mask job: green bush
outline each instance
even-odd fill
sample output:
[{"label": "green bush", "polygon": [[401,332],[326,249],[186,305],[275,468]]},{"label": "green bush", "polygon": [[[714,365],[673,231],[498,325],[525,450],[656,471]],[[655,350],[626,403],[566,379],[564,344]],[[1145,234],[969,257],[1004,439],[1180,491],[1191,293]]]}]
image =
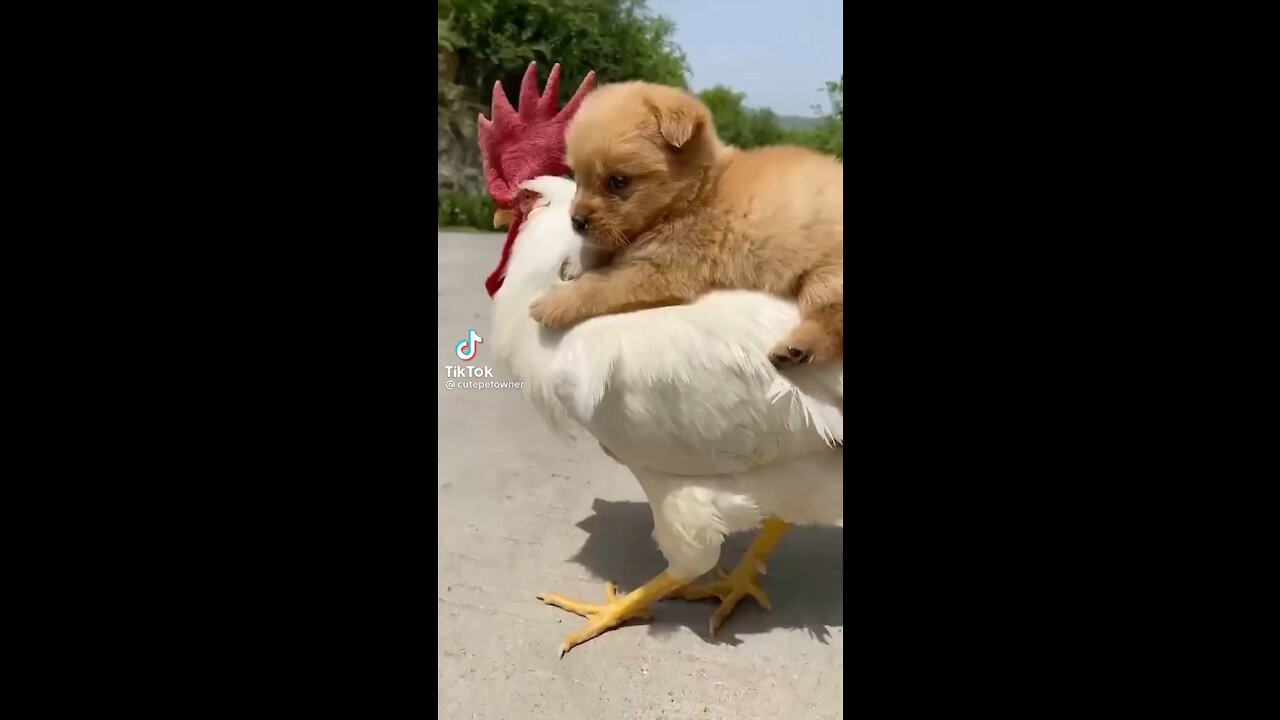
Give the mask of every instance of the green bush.
[{"label": "green bush", "polygon": [[842,124],[829,117],[824,119],[818,127],[812,129],[788,131],[784,136],[783,143],[802,146],[824,153],[832,155],[841,160],[843,159],[843,128]]},{"label": "green bush", "polygon": [[774,113],[768,109],[762,110],[749,109],[743,106],[744,95],[721,84],[699,93],[699,97],[711,113],[719,138],[728,144],[745,149],[778,144],[783,140],[784,133]]},{"label": "green bush", "polygon": [[470,194],[450,192],[438,195],[438,228],[451,227],[466,227],[492,231],[495,208],[491,198],[487,195]]}]

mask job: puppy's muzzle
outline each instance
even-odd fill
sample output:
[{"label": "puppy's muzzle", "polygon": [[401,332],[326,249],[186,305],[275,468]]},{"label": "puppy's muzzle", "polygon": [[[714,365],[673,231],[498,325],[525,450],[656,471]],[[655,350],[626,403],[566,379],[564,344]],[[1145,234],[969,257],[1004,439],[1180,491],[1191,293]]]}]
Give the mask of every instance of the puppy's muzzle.
[{"label": "puppy's muzzle", "polygon": [[571,224],[576,233],[584,233],[587,229],[589,222],[583,215],[574,215],[571,219]]}]

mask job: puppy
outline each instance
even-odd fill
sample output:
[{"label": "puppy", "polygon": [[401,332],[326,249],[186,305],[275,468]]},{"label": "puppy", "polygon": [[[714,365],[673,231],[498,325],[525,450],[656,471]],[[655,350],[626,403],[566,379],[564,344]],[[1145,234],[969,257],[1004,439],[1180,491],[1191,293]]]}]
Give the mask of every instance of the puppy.
[{"label": "puppy", "polygon": [[691,301],[710,289],[756,289],[798,299],[803,321],[771,350],[770,359],[778,368],[828,360],[843,354],[843,166],[833,158],[798,147],[774,147],[743,151],[723,144],[716,135],[711,115],[702,103],[681,89],[630,81],[601,87],[587,97],[566,131],[566,163],[575,175],[577,190],[572,208],[572,224],[586,242],[614,255],[610,266],[584,273],[578,281],[552,291],[530,306],[532,318],[551,328],[567,327],[590,317]]}]

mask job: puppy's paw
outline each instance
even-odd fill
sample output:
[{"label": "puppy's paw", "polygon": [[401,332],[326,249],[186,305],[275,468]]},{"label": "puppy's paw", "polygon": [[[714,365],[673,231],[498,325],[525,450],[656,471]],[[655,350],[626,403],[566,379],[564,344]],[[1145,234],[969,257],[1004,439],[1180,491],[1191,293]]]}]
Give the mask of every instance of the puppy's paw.
[{"label": "puppy's paw", "polygon": [[567,328],[583,319],[577,309],[577,303],[569,293],[553,291],[534,301],[530,306],[530,317],[545,327],[556,329]]},{"label": "puppy's paw", "polygon": [[559,276],[561,281],[568,282],[575,280],[583,274],[584,269],[579,261],[574,258],[570,257],[564,260],[559,271]]},{"label": "puppy's paw", "polygon": [[814,356],[812,350],[807,347],[797,347],[784,342],[775,346],[769,353],[769,359],[773,366],[780,370],[793,368],[811,362]]}]

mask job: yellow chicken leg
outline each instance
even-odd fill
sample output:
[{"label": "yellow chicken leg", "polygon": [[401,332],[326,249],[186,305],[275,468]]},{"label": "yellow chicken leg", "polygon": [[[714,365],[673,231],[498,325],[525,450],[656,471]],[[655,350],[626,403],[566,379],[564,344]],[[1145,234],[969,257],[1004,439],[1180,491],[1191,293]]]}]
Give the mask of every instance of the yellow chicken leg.
[{"label": "yellow chicken leg", "polygon": [[596,605],[581,603],[551,594],[543,594],[536,596],[543,602],[586,617],[589,621],[586,628],[565,638],[560,649],[561,657],[572,648],[620,625],[627,620],[635,618],[648,619],[652,618],[650,605],[672,590],[689,581],[677,579],[663,572],[641,587],[622,597],[617,596],[615,583],[606,583],[606,605]]},{"label": "yellow chicken leg", "polygon": [[672,599],[696,600],[717,598],[722,602],[710,619],[710,634],[714,635],[745,596],[751,595],[766,612],[772,608],[762,588],[756,583],[756,575],[764,573],[766,560],[788,528],[788,524],[775,518],[767,520],[736,568],[729,574],[717,567],[718,580],[694,586],[690,585],[678,588],[667,596]]}]

